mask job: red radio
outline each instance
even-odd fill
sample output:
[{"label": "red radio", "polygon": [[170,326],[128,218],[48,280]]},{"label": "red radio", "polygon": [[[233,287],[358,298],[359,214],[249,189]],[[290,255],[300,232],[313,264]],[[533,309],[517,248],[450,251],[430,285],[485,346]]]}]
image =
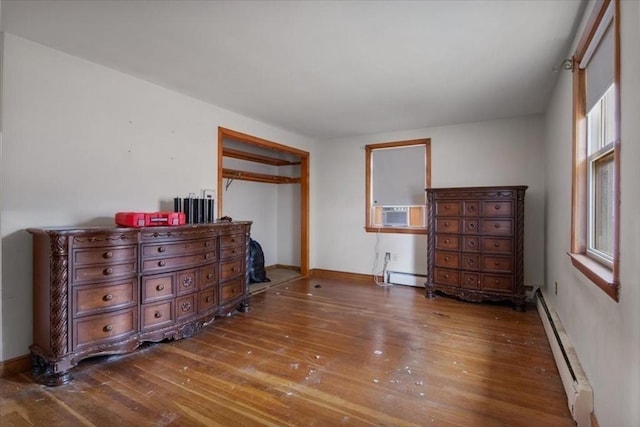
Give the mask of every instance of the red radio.
[{"label": "red radio", "polygon": [[184,225],[186,222],[185,214],[181,212],[154,212],[150,213],[138,212],[118,212],[115,216],[115,221],[118,226],[135,227],[162,226],[173,226]]}]

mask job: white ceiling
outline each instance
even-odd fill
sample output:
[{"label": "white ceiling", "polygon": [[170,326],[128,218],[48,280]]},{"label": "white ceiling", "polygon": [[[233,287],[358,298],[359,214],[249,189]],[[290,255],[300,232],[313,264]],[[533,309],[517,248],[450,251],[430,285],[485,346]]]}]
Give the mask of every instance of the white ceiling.
[{"label": "white ceiling", "polygon": [[2,26],[5,31],[118,70],[238,113],[317,139],[325,139],[518,116],[543,112],[557,76],[551,70],[565,58],[585,2],[573,0],[423,1],[163,1],[2,1]]}]

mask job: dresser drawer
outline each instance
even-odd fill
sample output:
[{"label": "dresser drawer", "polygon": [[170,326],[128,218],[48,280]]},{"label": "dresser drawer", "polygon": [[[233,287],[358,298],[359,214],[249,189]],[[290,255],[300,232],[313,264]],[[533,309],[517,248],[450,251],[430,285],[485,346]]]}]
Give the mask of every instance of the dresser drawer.
[{"label": "dresser drawer", "polygon": [[164,275],[148,276],[142,278],[142,303],[147,303],[163,299],[174,296],[175,291],[174,284],[174,274],[166,274]]},{"label": "dresser drawer", "polygon": [[205,253],[187,256],[174,257],[151,260],[147,259],[142,262],[142,270],[146,273],[156,271],[173,270],[198,264],[209,263],[216,260],[216,255],[215,251]]},{"label": "dresser drawer", "polygon": [[435,239],[435,245],[436,249],[453,250],[458,250],[460,247],[460,236],[448,235],[436,234]]},{"label": "dresser drawer", "polygon": [[85,248],[114,247],[128,245],[137,245],[138,241],[138,234],[137,230],[131,231],[120,232],[116,229],[111,229],[109,232],[92,234],[81,234],[77,235],[72,238],[74,248]]},{"label": "dresser drawer", "polygon": [[479,229],[479,220],[477,219],[464,219],[463,222],[463,233],[468,234],[477,234]]},{"label": "dresser drawer", "polygon": [[468,289],[481,289],[480,274],[476,273],[462,272],[462,280],[461,284],[463,288]]},{"label": "dresser drawer", "polygon": [[243,245],[245,242],[245,238],[244,234],[231,234],[233,235],[228,235],[220,236],[220,247],[222,248],[235,246],[239,245]]},{"label": "dresser drawer", "polygon": [[480,212],[480,205],[478,201],[465,201],[464,204],[464,216],[470,217],[478,216]]},{"label": "dresser drawer", "polygon": [[177,284],[176,282],[177,295],[182,295],[186,294],[191,293],[197,290],[196,273],[196,269],[192,269],[181,271],[177,273]]},{"label": "dresser drawer", "polygon": [[178,321],[196,314],[197,312],[196,300],[197,294],[193,294],[182,297],[176,299],[176,318]]},{"label": "dresser drawer", "polygon": [[513,257],[488,256],[482,256],[482,271],[489,271],[512,272],[513,270]]},{"label": "dresser drawer", "polygon": [[243,270],[242,267],[244,259],[240,258],[236,258],[235,260],[224,261],[220,263],[220,280],[223,281],[227,280],[242,274]]},{"label": "dresser drawer", "polygon": [[79,316],[98,313],[107,310],[111,310],[119,308],[123,308],[129,305],[135,305],[137,302],[137,278],[130,278],[123,282],[112,284],[95,285],[79,286],[74,288],[74,299],[75,303],[74,310],[75,316]]},{"label": "dresser drawer", "polygon": [[445,233],[460,233],[460,221],[457,219],[451,219],[447,218],[445,219],[436,219],[436,232]]},{"label": "dresser drawer", "polygon": [[171,256],[177,254],[184,254],[207,251],[208,252],[216,250],[216,238],[212,238],[204,240],[194,240],[177,243],[144,245],[142,251],[143,258],[165,256]]},{"label": "dresser drawer", "polygon": [[224,304],[244,294],[242,279],[239,278],[221,286],[220,293],[220,304]]},{"label": "dresser drawer", "polygon": [[463,254],[462,256],[461,263],[461,268],[467,270],[477,270],[479,269],[480,261],[480,256],[478,255]]},{"label": "dresser drawer", "polygon": [[498,220],[490,219],[483,219],[481,227],[483,234],[488,235],[513,235],[513,221],[509,219]]},{"label": "dresser drawer", "polygon": [[137,306],[112,313],[89,316],[74,320],[74,329],[73,348],[76,350],[85,347],[123,338],[129,335],[133,335],[137,330]]},{"label": "dresser drawer", "polygon": [[117,264],[96,265],[83,267],[74,267],[74,284],[84,281],[106,280],[110,278],[115,277],[131,275],[135,275],[137,272],[137,262],[133,261],[127,263]]},{"label": "dresser drawer", "polygon": [[434,282],[442,284],[459,286],[460,282],[460,275],[459,271],[439,268],[434,268]]},{"label": "dresser drawer", "polygon": [[481,280],[481,286],[483,290],[497,292],[507,293],[511,293],[515,291],[514,285],[514,281],[513,276],[509,275],[495,275],[483,274]]},{"label": "dresser drawer", "polygon": [[509,217],[513,214],[513,201],[483,201],[482,206],[482,212],[483,216],[488,217],[498,217],[502,216]]},{"label": "dresser drawer", "polygon": [[469,252],[478,252],[480,248],[480,237],[463,236],[463,238],[462,251]]},{"label": "dresser drawer", "polygon": [[458,268],[460,265],[460,259],[458,253],[446,252],[437,252],[435,259],[435,265],[441,267]]},{"label": "dresser drawer", "polygon": [[75,266],[81,266],[89,264],[111,264],[137,260],[137,246],[126,246],[124,247],[105,247],[82,250],[75,250],[73,258]]},{"label": "dresser drawer", "polygon": [[204,289],[211,286],[215,285],[218,281],[217,266],[216,264],[210,264],[200,268],[198,274],[198,278],[199,282],[198,287],[200,289]]},{"label": "dresser drawer", "polygon": [[490,253],[513,253],[513,240],[509,238],[482,238],[482,248],[483,252]]},{"label": "dresser drawer", "polygon": [[456,217],[461,215],[461,203],[457,201],[450,201],[445,202],[436,202],[435,206],[436,208],[436,215],[442,217]]},{"label": "dresser drawer", "polygon": [[170,300],[165,302],[143,305],[142,308],[142,330],[146,330],[152,328],[160,327],[169,325],[173,323],[173,307],[174,301]]},{"label": "dresser drawer", "polygon": [[215,288],[212,288],[205,290],[198,293],[198,312],[203,313],[213,308],[217,305]]},{"label": "dresser drawer", "polygon": [[220,249],[220,259],[222,260],[236,257],[245,253],[245,251],[244,244],[234,246],[224,247]]}]

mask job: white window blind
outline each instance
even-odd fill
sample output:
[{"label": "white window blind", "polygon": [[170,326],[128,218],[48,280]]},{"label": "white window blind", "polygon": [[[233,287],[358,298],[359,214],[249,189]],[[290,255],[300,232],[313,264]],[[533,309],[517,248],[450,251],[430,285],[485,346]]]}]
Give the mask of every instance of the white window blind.
[{"label": "white window blind", "polygon": [[615,47],[613,19],[613,8],[614,2],[611,2],[591,42],[588,47],[582,60],[579,65],[581,68],[586,70],[586,111],[589,112],[610,87],[614,80],[614,63]]}]

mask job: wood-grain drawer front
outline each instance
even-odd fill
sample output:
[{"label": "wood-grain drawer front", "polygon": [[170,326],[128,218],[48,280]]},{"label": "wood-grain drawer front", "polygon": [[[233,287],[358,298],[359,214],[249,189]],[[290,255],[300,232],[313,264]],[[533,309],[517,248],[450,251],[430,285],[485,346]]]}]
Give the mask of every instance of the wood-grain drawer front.
[{"label": "wood-grain drawer front", "polygon": [[115,277],[137,274],[137,262],[136,261],[120,264],[114,264],[98,265],[83,267],[74,267],[74,283],[91,280],[104,280]]},{"label": "wood-grain drawer front", "polygon": [[482,248],[483,252],[500,253],[513,253],[513,240],[508,238],[482,238]]},{"label": "wood-grain drawer front", "polygon": [[443,233],[456,233],[460,232],[460,221],[457,219],[450,219],[436,219],[436,231]]},{"label": "wood-grain drawer front", "polygon": [[463,236],[463,239],[462,250],[466,252],[478,252],[480,247],[480,237]]},{"label": "wood-grain drawer front", "polygon": [[130,308],[107,314],[102,314],[84,317],[75,320],[73,347],[77,349],[88,346],[123,338],[137,332],[137,307]]},{"label": "wood-grain drawer front", "polygon": [[460,216],[461,210],[461,203],[456,201],[450,201],[445,202],[436,202],[436,215],[440,217],[451,216],[453,217]]},{"label": "wood-grain drawer front", "polygon": [[241,247],[244,243],[244,235],[242,234],[236,234],[232,235],[220,236],[220,247],[223,248],[236,246],[240,245]]},{"label": "wood-grain drawer front", "polygon": [[435,259],[435,265],[440,267],[457,268],[459,267],[459,256],[457,253],[447,252],[437,252]]},{"label": "wood-grain drawer front", "polygon": [[486,235],[513,235],[513,220],[504,220],[482,219],[482,233]]},{"label": "wood-grain drawer front", "polygon": [[242,273],[242,269],[243,259],[238,257],[237,259],[228,261],[221,262],[220,267],[220,280],[223,281],[237,276]]},{"label": "wood-grain drawer front", "polygon": [[199,279],[199,286],[198,284],[199,289],[204,289],[211,286],[217,284],[218,280],[217,268],[217,264],[209,264],[199,269],[198,277]]},{"label": "wood-grain drawer front", "polygon": [[214,238],[203,240],[194,240],[177,243],[163,244],[144,245],[142,251],[142,256],[145,258],[149,257],[168,256],[179,255],[191,253],[215,250],[216,246],[216,239]]},{"label": "wood-grain drawer front", "polygon": [[205,290],[198,293],[198,312],[203,313],[213,308],[217,305],[215,288],[212,288]]},{"label": "wood-grain drawer front", "polygon": [[465,201],[464,204],[464,216],[469,216],[474,217],[479,215],[480,211],[480,206],[478,201]]},{"label": "wood-grain drawer front", "polygon": [[512,201],[484,201],[482,205],[482,210],[483,216],[488,217],[494,217],[499,216],[504,217],[504,216],[508,217],[512,216],[513,208],[512,209],[513,203]]},{"label": "wood-grain drawer front", "polygon": [[464,219],[463,222],[463,233],[468,234],[477,234],[479,229],[479,220],[477,219]]},{"label": "wood-grain drawer front", "polygon": [[142,282],[142,303],[147,303],[163,299],[174,296],[174,274],[165,274],[167,275],[162,275],[143,277]]},{"label": "wood-grain drawer front", "polygon": [[237,279],[223,285],[220,290],[220,304],[223,304],[236,298],[244,294],[243,290],[242,279]]},{"label": "wood-grain drawer front", "polygon": [[114,228],[112,232],[89,235],[79,235],[73,236],[73,244],[74,248],[109,247],[123,246],[132,244],[135,245],[138,243],[138,231],[136,230],[124,232],[119,232]]},{"label": "wood-grain drawer front", "polygon": [[458,250],[460,246],[460,237],[452,235],[446,235],[436,234],[435,239],[435,243],[436,249],[453,250]]},{"label": "wood-grain drawer front", "polygon": [[509,272],[513,271],[513,257],[487,256],[482,256],[482,267],[483,271],[490,271]]},{"label": "wood-grain drawer front", "polygon": [[462,280],[461,284],[463,288],[472,289],[480,289],[481,287],[480,278],[480,274],[474,273],[462,272]]},{"label": "wood-grain drawer front", "polygon": [[509,275],[493,275],[483,274],[481,280],[481,286],[483,290],[498,292],[511,293],[515,291],[514,286],[514,281],[513,276]]},{"label": "wood-grain drawer front", "polygon": [[181,297],[176,299],[176,319],[179,320],[197,314],[197,309],[196,300],[197,294],[192,294],[187,296]]},{"label": "wood-grain drawer front", "polygon": [[211,262],[216,260],[216,252],[208,252],[206,253],[186,256],[157,259],[152,260],[148,259],[143,261],[143,272],[171,270],[198,265]]},{"label": "wood-grain drawer front", "polygon": [[460,275],[459,271],[439,268],[434,268],[434,274],[435,282],[438,283],[450,285],[454,285],[458,286],[460,283]]},{"label": "wood-grain drawer front", "polygon": [[105,248],[98,248],[74,251],[74,266],[80,266],[90,264],[111,264],[137,260],[137,246],[125,246],[127,247]]},{"label": "wood-grain drawer front", "polygon": [[177,273],[177,282],[176,280],[177,295],[182,295],[186,294],[191,293],[197,290],[196,273],[196,269],[182,271]]},{"label": "wood-grain drawer front", "polygon": [[79,316],[98,313],[102,311],[125,307],[129,305],[135,305],[137,301],[137,285],[136,287],[137,278],[132,278],[117,284],[93,285],[74,287],[75,315]]},{"label": "wood-grain drawer front", "polygon": [[480,256],[478,255],[474,255],[464,254],[462,255],[461,264],[461,268],[467,270],[478,270],[479,268],[480,260]]},{"label": "wood-grain drawer front", "polygon": [[152,328],[160,327],[169,325],[173,323],[173,308],[174,300],[166,301],[165,302],[142,306],[142,329],[144,330]]},{"label": "wood-grain drawer front", "polygon": [[240,245],[225,247],[221,247],[220,252],[220,259],[222,260],[236,257],[240,255],[244,254],[244,246],[245,245],[241,244]]}]

